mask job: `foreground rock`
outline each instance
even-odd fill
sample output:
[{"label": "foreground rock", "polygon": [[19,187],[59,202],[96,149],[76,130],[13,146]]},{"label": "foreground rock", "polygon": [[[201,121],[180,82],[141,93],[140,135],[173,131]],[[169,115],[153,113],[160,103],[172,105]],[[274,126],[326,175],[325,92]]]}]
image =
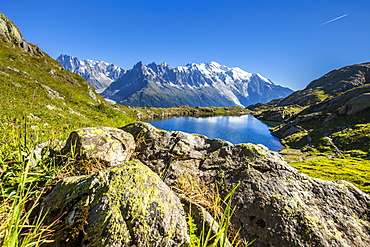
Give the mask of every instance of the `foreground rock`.
[{"label": "foreground rock", "polygon": [[[123,127],[122,131],[130,132],[135,139],[136,147],[133,159],[122,164],[104,169],[92,175],[68,178],[61,180],[44,200],[43,207],[49,211],[46,221],[48,224],[61,216],[62,226],[55,232],[56,246],[188,246],[189,241],[184,210],[177,196],[169,189],[168,185],[173,186],[183,201],[187,211],[194,202],[184,189],[179,189],[183,181],[189,181],[194,188],[216,188],[222,199],[236,188],[233,198],[234,213],[231,222],[235,229],[240,229],[240,236],[247,241],[255,241],[252,246],[370,246],[370,231],[369,216],[370,196],[362,192],[346,181],[331,182],[310,178],[291,167],[276,153],[261,145],[245,144],[234,145],[225,141],[174,131],[161,131],[146,123],[135,123]],[[193,207],[192,214],[196,225],[201,225],[202,218],[209,218],[201,207]],[[95,133],[99,136],[99,130],[89,129],[89,133]],[[120,163],[113,159],[111,163]]]},{"label": "foreground rock", "polygon": [[49,214],[46,220],[48,224],[60,216],[63,224],[55,234],[56,241],[52,246],[188,246],[189,240],[186,221],[180,201],[170,189],[161,180],[158,176],[147,167],[138,161],[131,161],[119,166],[109,168],[88,176],[73,177],[64,179],[58,183],[50,194],[44,199],[43,207],[49,209]]},{"label": "foreground rock", "polygon": [[252,246],[370,246],[370,233],[369,215],[370,197],[345,181],[331,182],[311,178],[288,166],[277,153],[270,151],[262,145],[245,144],[233,145],[225,141],[213,140],[197,135],[192,135],[180,132],[171,132],[161,131],[148,124],[142,123],[135,123],[121,128],[131,133],[135,137],[137,144],[137,157],[154,171],[161,175],[166,174],[166,184],[174,185],[185,177],[189,177],[195,181],[202,180],[207,187],[219,184],[220,194],[225,195],[240,183],[235,193],[233,202],[236,209],[232,222],[244,238],[249,241],[256,240]]}]

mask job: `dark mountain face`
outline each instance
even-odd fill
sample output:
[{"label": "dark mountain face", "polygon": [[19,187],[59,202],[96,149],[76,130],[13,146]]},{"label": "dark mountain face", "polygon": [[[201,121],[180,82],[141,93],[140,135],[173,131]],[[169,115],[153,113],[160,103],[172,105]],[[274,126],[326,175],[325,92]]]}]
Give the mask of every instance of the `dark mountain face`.
[{"label": "dark mountain face", "polygon": [[103,97],[113,100],[125,105],[136,106],[172,107],[172,106],[185,104],[193,107],[198,106],[245,106],[259,102],[266,102],[272,99],[286,96],[293,92],[288,88],[282,87],[274,84],[269,80],[258,74],[254,74],[246,72],[238,68],[229,68],[214,62],[207,64],[190,64],[180,67],[172,68],[165,63],[159,65],[152,63],[148,65],[143,65],[140,61],[132,69],[127,71],[123,76],[109,86],[102,94]]},{"label": "dark mountain face", "polygon": [[306,106],[314,104],[352,89],[370,83],[370,63],[363,63],[344,67],[337,70],[334,70],[315,80],[308,84],[306,88],[298,91],[290,95],[280,102],[279,106],[283,106],[295,104],[302,106]]},{"label": "dark mountain face", "polygon": [[370,63],[364,63],[362,64],[358,64],[344,67],[340,69],[331,71],[325,75],[318,79],[311,82],[305,89],[316,88],[322,88],[325,92],[334,94],[336,93],[340,93],[359,86],[370,83]]}]

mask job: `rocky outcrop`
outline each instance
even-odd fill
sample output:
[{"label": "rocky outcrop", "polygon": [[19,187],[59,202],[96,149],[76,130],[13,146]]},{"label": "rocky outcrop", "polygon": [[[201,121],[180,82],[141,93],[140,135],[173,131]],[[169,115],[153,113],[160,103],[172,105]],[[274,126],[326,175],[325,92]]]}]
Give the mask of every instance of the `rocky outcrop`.
[{"label": "rocky outcrop", "polygon": [[63,223],[60,228],[56,230],[55,235],[56,240],[51,246],[162,246],[166,247],[173,246],[189,246],[189,239],[185,215],[179,199],[175,195],[161,180],[158,176],[147,167],[138,161],[131,161],[119,166],[112,167],[87,176],[65,178],[57,184],[53,190],[43,201],[43,207],[50,211],[46,220],[48,224],[60,216]]},{"label": "rocky outcrop", "polygon": [[347,91],[370,83],[370,63],[365,63],[361,64],[357,64],[340,68],[340,69],[331,71],[323,76],[309,83],[305,89],[297,91],[280,101],[278,106],[283,106],[297,104],[297,105],[306,106],[316,104],[326,99],[331,97],[336,96]]},{"label": "rocky outcrop", "polygon": [[209,139],[203,136],[186,134],[181,132],[167,132],[158,130],[149,124],[137,123],[122,127],[126,131],[132,133],[138,142],[137,148],[138,158],[155,171],[160,174],[166,173],[166,184],[174,185],[185,176],[201,179],[208,186],[220,184],[220,192],[224,195],[239,184],[234,196],[235,213],[232,222],[246,240],[250,241],[255,240],[253,246],[367,246],[370,242],[368,215],[369,216],[370,197],[347,182],[329,182],[311,178],[297,171],[285,163],[279,155],[260,145],[247,144],[233,145],[225,141]]},{"label": "rocky outcrop", "polygon": [[40,48],[34,45],[28,43],[24,40],[22,35],[20,31],[16,25],[7,18],[4,14],[0,12],[0,39],[4,42],[10,43],[14,46],[17,46],[30,53],[37,56],[42,56],[43,54]]},{"label": "rocky outcrop", "polygon": [[[163,131],[145,123],[135,123],[120,128],[132,134],[136,143],[135,155],[130,159],[137,159],[99,172],[90,176],[67,178],[60,182],[47,197],[43,205],[51,211],[50,218],[54,219],[60,213],[65,212],[63,219],[66,231],[78,230],[75,238],[78,244],[73,246],[90,246],[99,241],[100,245],[113,246],[145,246],[168,246],[174,243],[188,243],[188,238],[184,232],[183,213],[180,206],[169,207],[177,204],[173,193],[159,180],[160,176],[168,186],[177,187],[186,179],[191,181],[194,186],[211,188],[217,186],[218,193],[224,197],[236,188],[232,198],[235,209],[231,222],[246,241],[255,241],[253,246],[368,246],[370,242],[370,233],[369,215],[370,197],[346,181],[331,182],[310,178],[291,167],[276,153],[261,145],[247,144],[234,145],[228,142],[199,135],[193,135],[176,131]],[[65,242],[72,237],[71,232],[62,232]],[[163,224],[170,221],[171,229],[179,228],[175,233]]]}]

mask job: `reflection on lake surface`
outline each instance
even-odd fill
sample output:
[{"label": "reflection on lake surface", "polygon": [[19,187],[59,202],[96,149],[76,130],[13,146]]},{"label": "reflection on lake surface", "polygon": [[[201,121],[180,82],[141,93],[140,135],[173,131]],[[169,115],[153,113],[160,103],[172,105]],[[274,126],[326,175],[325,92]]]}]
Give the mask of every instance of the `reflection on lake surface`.
[{"label": "reflection on lake surface", "polygon": [[206,117],[177,117],[166,119],[149,121],[147,122],[158,128],[170,131],[181,131],[189,133],[195,133],[204,135],[210,138],[216,138],[228,141],[234,144],[244,143],[263,144],[271,150],[278,151],[285,147],[280,143],[279,139],[271,135],[267,125],[250,115],[244,115],[242,116],[228,116]]}]

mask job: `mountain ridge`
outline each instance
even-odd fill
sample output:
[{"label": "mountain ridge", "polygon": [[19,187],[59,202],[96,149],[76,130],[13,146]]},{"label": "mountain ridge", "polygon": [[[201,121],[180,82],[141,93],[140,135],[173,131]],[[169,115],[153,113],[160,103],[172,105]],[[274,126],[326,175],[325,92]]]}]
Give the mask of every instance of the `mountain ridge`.
[{"label": "mountain ridge", "polygon": [[196,64],[191,62],[185,66],[171,67],[165,62],[160,64],[152,63],[145,65],[141,62],[138,62],[120,78],[114,82],[105,90],[100,94],[104,97],[128,106],[142,106],[169,107],[186,104],[192,107],[201,106],[240,106],[244,107],[253,103],[262,102],[266,102],[272,99],[286,96],[293,92],[291,89],[274,84],[269,80],[259,74],[246,72],[238,68],[229,68],[215,62]]},{"label": "mountain ridge", "polygon": [[82,60],[76,57],[73,57],[65,54],[61,54],[56,60],[59,61],[64,68],[69,71],[81,75],[99,94],[103,91],[114,81],[121,77],[125,71],[125,70],[119,67],[113,63],[109,63],[102,61],[95,61],[90,59]]}]

